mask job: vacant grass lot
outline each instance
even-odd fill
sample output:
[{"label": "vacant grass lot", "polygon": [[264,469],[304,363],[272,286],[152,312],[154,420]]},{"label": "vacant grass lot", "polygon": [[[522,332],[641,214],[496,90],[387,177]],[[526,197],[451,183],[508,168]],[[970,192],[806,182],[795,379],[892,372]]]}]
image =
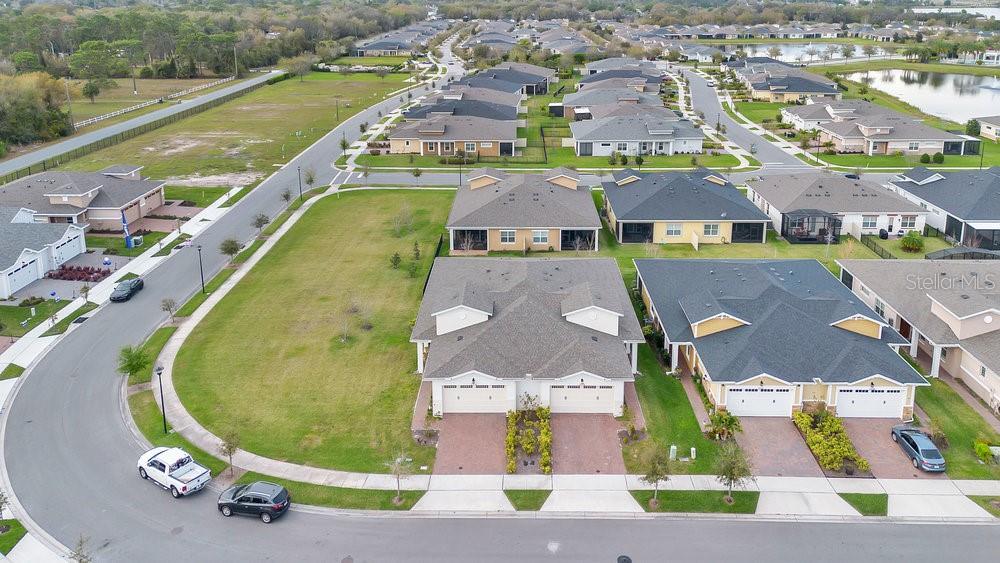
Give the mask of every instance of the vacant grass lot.
[{"label": "vacant grass lot", "polygon": [[633,496],[643,508],[648,512],[705,513],[754,514],[759,498],[759,493],[754,491],[734,491],[732,496],[734,501],[732,505],[725,503],[725,492],[719,491],[660,491],[658,495],[659,506],[654,510],[650,508],[649,503],[653,496],[654,491],[640,490],[631,492]]},{"label": "vacant grass lot", "polygon": [[223,196],[229,191],[229,187],[195,187],[173,186],[165,186],[165,199],[169,200],[190,201],[197,207],[205,208]]},{"label": "vacant grass lot", "polygon": [[844,493],[840,493],[840,496],[859,512],[862,516],[886,516],[888,505],[888,494],[882,494]]},{"label": "vacant grass lot", "polygon": [[125,239],[123,235],[108,236],[91,235],[86,238],[86,244],[89,249],[98,249],[111,250],[110,254],[132,257],[136,257],[154,247],[158,247],[158,242],[167,236],[170,233],[152,231],[142,236],[142,245],[131,248],[126,248],[125,243]]},{"label": "vacant grass lot", "polygon": [[918,387],[916,399],[918,405],[943,431],[950,445],[942,451],[947,464],[947,474],[954,479],[1000,479],[1000,465],[983,465],[974,454],[973,443],[978,438],[985,438],[992,444],[1000,444],[1000,436],[954,391],[946,384],[936,379],[929,379],[931,387]]},{"label": "vacant grass lot", "polygon": [[[138,95],[133,94],[133,81],[129,78],[115,79],[116,87],[102,90],[93,103],[81,93],[82,88],[86,81],[82,80],[70,80],[75,91],[71,90],[72,110],[74,121],[80,121],[136,105],[143,102],[160,98],[204,84],[217,80],[217,78],[185,79],[135,79]],[[206,93],[206,89],[196,94]]]},{"label": "vacant grass lot", "polygon": [[[64,299],[60,301],[50,299],[34,306],[35,315],[31,316],[31,307],[21,307],[16,305],[0,304],[0,323],[3,327],[0,331],[0,337],[18,337],[22,336],[67,305],[69,301]],[[24,327],[20,324],[26,320]]]},{"label": "vacant grass lot", "polygon": [[736,102],[735,104],[737,111],[748,118],[755,123],[760,124],[766,119],[775,122],[781,109],[790,105],[783,103],[761,102]]},{"label": "vacant grass lot", "polygon": [[641,375],[636,378],[635,385],[646,422],[648,435],[646,439],[623,446],[623,457],[628,473],[643,474],[645,470],[643,464],[652,449],[659,448],[665,450],[675,444],[681,454],[686,456],[692,446],[697,449],[697,460],[686,463],[678,462],[673,469],[678,474],[712,474],[718,451],[717,443],[705,437],[680,381],[674,377],[666,376],[654,357],[654,353],[646,343],[639,347],[639,367]]},{"label": "vacant grass lot", "polygon": [[379,66],[397,66],[405,63],[411,59],[407,56],[365,56],[361,57],[355,56],[350,56],[346,57],[340,57],[329,64],[342,65],[356,65]]},{"label": "vacant grass lot", "polygon": [[[193,416],[218,435],[232,429],[240,434],[243,448],[262,455],[298,463],[356,471],[387,472],[385,462],[402,450],[414,459],[414,468],[433,463],[434,449],[416,446],[410,435],[410,418],[419,383],[414,348],[409,342],[410,323],[418,308],[424,278],[451,202],[451,192],[355,192],[319,201],[212,311],[188,339],[176,359],[174,377],[178,393]],[[407,207],[412,218],[412,229],[400,238],[394,235],[393,220]],[[423,253],[413,278],[407,274],[414,240],[420,244]],[[392,270],[388,259],[396,251],[404,258],[401,268]],[[252,409],[245,408],[247,396],[259,398]]]},{"label": "vacant grass lot", "polygon": [[95,152],[68,163],[65,168],[77,170],[98,170],[115,163],[130,162],[146,165],[143,174],[154,178],[181,179],[197,176],[218,176],[214,181],[201,183],[228,186],[252,184],[273,170],[273,164],[284,162],[310,145],[336,125],[335,99],[340,99],[340,119],[345,119],[382,98],[384,94],[402,87],[407,74],[391,74],[382,80],[372,74],[311,73],[302,81],[294,79],[263,87],[227,103],[103,150]]}]

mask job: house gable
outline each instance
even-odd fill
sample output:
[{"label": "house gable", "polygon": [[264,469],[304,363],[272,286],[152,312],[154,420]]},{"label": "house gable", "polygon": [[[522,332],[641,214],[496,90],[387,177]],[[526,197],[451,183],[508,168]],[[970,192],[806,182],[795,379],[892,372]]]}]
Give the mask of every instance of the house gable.
[{"label": "house gable", "polygon": [[880,339],[883,324],[869,318],[861,316],[855,316],[832,323],[832,325],[873,339]]},{"label": "house gable", "polygon": [[703,337],[737,327],[750,325],[750,323],[729,315],[723,314],[718,315],[693,324],[691,326],[693,334],[696,338]]},{"label": "house gable", "polygon": [[624,315],[596,306],[591,306],[563,314],[564,318],[569,322],[595,330],[613,336],[617,336],[619,332],[619,319]]},{"label": "house gable", "polygon": [[488,320],[490,315],[486,312],[462,305],[431,314],[435,318],[436,326],[436,334],[440,336],[470,326],[484,322]]}]

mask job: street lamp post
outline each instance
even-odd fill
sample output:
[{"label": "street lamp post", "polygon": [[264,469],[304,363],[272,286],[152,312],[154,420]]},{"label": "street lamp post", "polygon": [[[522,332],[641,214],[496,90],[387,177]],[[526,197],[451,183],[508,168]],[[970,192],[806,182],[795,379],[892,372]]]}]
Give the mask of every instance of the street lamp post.
[{"label": "street lamp post", "polygon": [[301,173],[301,167],[297,165],[298,192],[299,190],[300,202],[301,202],[303,198],[302,188]]},{"label": "street lamp post", "polygon": [[168,433],[167,423],[165,413],[165,408],[163,391],[162,374],[164,370],[163,365],[157,365],[155,369],[159,385],[160,403],[162,418],[163,430],[164,434]]},{"label": "street lamp post", "polygon": [[199,264],[199,268],[202,291],[204,295],[206,292],[204,276],[203,264],[202,257],[202,246],[198,244],[197,248],[198,252]]}]

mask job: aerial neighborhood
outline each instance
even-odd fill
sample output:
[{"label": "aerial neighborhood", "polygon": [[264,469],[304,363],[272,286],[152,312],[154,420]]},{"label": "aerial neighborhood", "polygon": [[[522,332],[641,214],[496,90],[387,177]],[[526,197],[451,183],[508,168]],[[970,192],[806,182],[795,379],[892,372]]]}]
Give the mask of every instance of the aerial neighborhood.
[{"label": "aerial neighborhood", "polygon": [[964,0],[904,3],[785,0],[702,2],[337,1],[94,3],[0,2],[0,561],[316,560],[566,560],[580,561],[844,559],[991,560],[1000,548],[1000,204],[1000,8]]}]

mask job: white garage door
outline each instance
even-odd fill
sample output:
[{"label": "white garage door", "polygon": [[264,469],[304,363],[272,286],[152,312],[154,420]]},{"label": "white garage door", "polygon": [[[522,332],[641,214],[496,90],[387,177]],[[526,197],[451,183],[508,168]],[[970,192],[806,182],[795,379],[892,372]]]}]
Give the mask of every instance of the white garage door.
[{"label": "white garage door", "polygon": [[33,259],[12,272],[7,272],[7,278],[9,291],[13,293],[33,282],[38,278],[38,268],[37,259]]},{"label": "white garage door", "polygon": [[60,265],[72,258],[76,256],[80,253],[80,242],[79,244],[80,235],[76,235],[60,244],[55,247],[56,265]]},{"label": "white garage door", "polygon": [[570,413],[615,413],[613,385],[585,385],[583,386],[552,386],[550,393],[550,406],[551,412]]},{"label": "white garage door", "polygon": [[443,385],[443,403],[442,408],[443,412],[462,413],[502,413],[507,411],[507,394],[504,384],[496,385]]},{"label": "white garage door", "polygon": [[906,395],[905,389],[901,388],[840,388],[837,393],[836,414],[840,417],[864,417],[897,418],[901,417]]},{"label": "white garage door", "polygon": [[729,412],[738,416],[779,416],[790,417],[794,392],[792,387],[750,386],[752,387],[731,387],[726,390],[726,407]]}]

